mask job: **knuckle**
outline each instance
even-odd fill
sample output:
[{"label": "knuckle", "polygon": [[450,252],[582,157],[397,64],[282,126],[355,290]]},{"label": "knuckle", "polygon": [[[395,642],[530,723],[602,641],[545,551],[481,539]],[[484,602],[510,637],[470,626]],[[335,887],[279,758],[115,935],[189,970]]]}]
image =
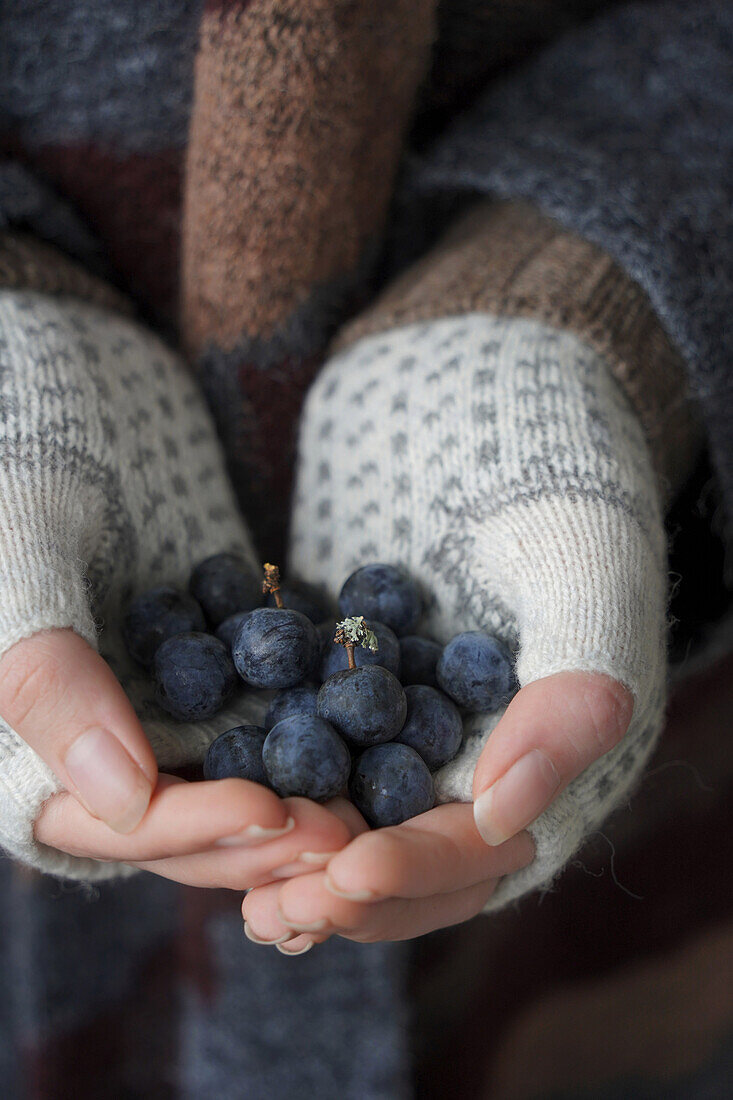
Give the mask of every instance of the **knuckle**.
[{"label": "knuckle", "polygon": [[20,643],[7,652],[3,659],[0,680],[0,713],[12,727],[21,729],[32,720],[34,715],[48,716],[56,707],[64,694],[65,688],[61,666],[57,660],[32,643]]},{"label": "knuckle", "polygon": [[582,698],[587,727],[592,732],[599,755],[604,755],[619,743],[627,730],[633,711],[633,698],[624,686],[606,676],[594,676],[586,682]]},{"label": "knuckle", "polygon": [[375,885],[383,892],[390,892],[401,875],[403,863],[403,846],[398,837],[388,828],[384,828],[365,835],[362,841],[363,851],[368,857],[370,866],[376,872],[372,876]]},{"label": "knuckle", "polygon": [[[33,824],[33,831],[34,839],[38,842],[53,847],[68,850],[69,830],[67,820],[67,809],[73,802],[73,796],[64,791],[59,791],[44,802]],[[76,855],[84,855],[88,854],[86,850],[70,852]]]},{"label": "knuckle", "polygon": [[364,934],[370,937],[368,942],[383,941],[391,942],[405,938],[405,934],[409,928],[409,918],[416,907],[409,899],[395,899],[385,903],[374,913],[370,914],[371,918],[364,928]]}]

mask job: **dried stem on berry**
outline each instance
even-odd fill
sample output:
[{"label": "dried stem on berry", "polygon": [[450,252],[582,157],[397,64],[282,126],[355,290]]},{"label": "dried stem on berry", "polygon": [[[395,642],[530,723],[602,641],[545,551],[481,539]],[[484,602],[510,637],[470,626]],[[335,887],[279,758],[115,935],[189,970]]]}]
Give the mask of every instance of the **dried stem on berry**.
[{"label": "dried stem on berry", "polygon": [[376,636],[373,631],[369,629],[362,616],[354,616],[337,623],[334,642],[345,647],[347,652],[348,664],[349,669],[354,669],[356,665],[354,655],[354,650],[357,645],[367,648],[374,652],[378,651],[378,644]]},{"label": "dried stem on berry", "polygon": [[280,591],[280,572],[278,567],[270,563],[264,563],[263,594],[272,594],[274,598],[277,608],[282,609],[284,605]]}]

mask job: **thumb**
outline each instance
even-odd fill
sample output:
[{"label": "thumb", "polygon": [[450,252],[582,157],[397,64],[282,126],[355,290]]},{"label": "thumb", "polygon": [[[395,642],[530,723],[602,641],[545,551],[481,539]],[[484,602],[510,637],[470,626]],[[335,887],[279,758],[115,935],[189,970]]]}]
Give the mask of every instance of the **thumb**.
[{"label": "thumb", "polygon": [[128,698],[106,662],[78,634],[66,629],[38,633],[13,645],[0,659],[0,715],[31,748],[44,760],[67,789],[78,798],[88,811],[120,834],[133,831],[146,812],[157,777],[156,759]]},{"label": "thumb", "polygon": [[522,689],[512,701],[488,740],[478,761],[474,775],[474,816],[477,829],[488,845],[499,845],[530,824],[543,813],[571,781],[620,742],[629,726],[634,706],[633,697],[623,685],[606,675],[578,672],[563,672],[532,682]]}]

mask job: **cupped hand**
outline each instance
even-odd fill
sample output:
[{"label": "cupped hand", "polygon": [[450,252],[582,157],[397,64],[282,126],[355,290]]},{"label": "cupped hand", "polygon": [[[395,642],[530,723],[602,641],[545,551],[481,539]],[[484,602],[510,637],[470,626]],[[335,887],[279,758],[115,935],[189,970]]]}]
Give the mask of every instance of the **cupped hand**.
[{"label": "cupped hand", "polygon": [[354,809],[336,799],[327,809],[303,799],[282,800],[262,786],[239,779],[191,783],[171,775],[158,775],[155,757],[131,703],[109,666],[95,650],[70,630],[39,633],[9,649],[0,662],[0,714],[49,766],[66,788],[45,801],[34,827],[38,842],[77,857],[128,864],[191,885],[242,890],[282,875],[308,871],[325,854],[341,849],[363,825]]},{"label": "cupped hand", "polygon": [[361,834],[330,859],[323,870],[283,883],[272,883],[249,892],[242,905],[249,936],[260,942],[284,944],[283,952],[298,953],[334,934],[360,942],[408,939],[470,919],[486,907],[501,877],[527,867],[534,859],[534,844],[526,828],[546,811],[573,779],[621,741],[631,718],[633,703],[627,690],[607,676],[567,671],[527,685],[516,696],[487,740],[474,771],[475,805],[448,803],[398,826]]},{"label": "cupped hand", "polygon": [[241,891],[279,879],[309,872],[315,866],[324,865],[333,852],[347,844],[356,831],[349,805],[336,800],[325,807],[300,798],[282,800],[261,785],[238,779],[190,783],[173,776],[161,775],[143,820],[131,834],[121,835],[87,813],[72,795],[60,792],[46,802],[35,826],[37,841],[79,857],[123,863],[190,886]]},{"label": "cupped hand", "polygon": [[280,943],[293,939],[285,950],[296,950],[308,940],[320,942],[334,934],[360,942],[408,939],[470,919],[483,909],[500,877],[531,862],[534,852],[530,836],[523,832],[498,848],[488,848],[476,829],[471,805],[446,804],[400,825],[362,833],[330,860],[324,869],[281,884],[275,882],[253,890],[245,897],[242,910],[250,937],[260,942]]}]

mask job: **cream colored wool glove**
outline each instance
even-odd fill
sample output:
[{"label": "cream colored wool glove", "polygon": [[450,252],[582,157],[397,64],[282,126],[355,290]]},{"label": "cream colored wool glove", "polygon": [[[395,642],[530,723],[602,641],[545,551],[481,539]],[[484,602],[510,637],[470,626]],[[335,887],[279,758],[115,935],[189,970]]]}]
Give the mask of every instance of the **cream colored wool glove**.
[{"label": "cream colored wool glove", "polygon": [[[72,298],[51,298],[35,292],[0,291],[0,655],[20,639],[50,628],[72,628],[104,655],[131,697],[162,769],[201,760],[208,744],[218,732],[253,718],[253,701],[244,696],[213,721],[186,725],[166,718],[154,703],[151,681],[127,656],[120,634],[121,611],[131,595],[161,582],[186,584],[192,565],[210,554],[229,549],[244,551],[258,569],[224,470],[223,456],[202,398],[180,360],[159,341],[129,319]],[[0,845],[8,854],[43,870],[72,878],[97,879],[131,871],[113,864],[75,858],[34,843],[33,824],[43,802],[61,786],[42,759],[0,719]]]},{"label": "cream colored wool glove", "polygon": [[[530,828],[538,850],[533,865],[502,880],[488,908],[495,909],[533,889],[547,887],[581,843],[632,790],[661,728],[665,692],[666,547],[655,477],[641,426],[603,359],[576,336],[528,319],[503,320],[479,312],[414,324],[365,337],[330,360],[311,391],[303,417],[290,564],[292,571],[335,592],[352,569],[371,560],[399,563],[422,585],[430,605],[421,629],[443,642],[457,632],[479,628],[496,633],[518,651],[516,671],[521,686],[564,669],[607,673],[630,688],[636,702],[631,727],[622,742],[578,777]],[[461,754],[435,777],[439,801],[471,801],[474,765],[499,716],[478,715],[467,721]]]}]

